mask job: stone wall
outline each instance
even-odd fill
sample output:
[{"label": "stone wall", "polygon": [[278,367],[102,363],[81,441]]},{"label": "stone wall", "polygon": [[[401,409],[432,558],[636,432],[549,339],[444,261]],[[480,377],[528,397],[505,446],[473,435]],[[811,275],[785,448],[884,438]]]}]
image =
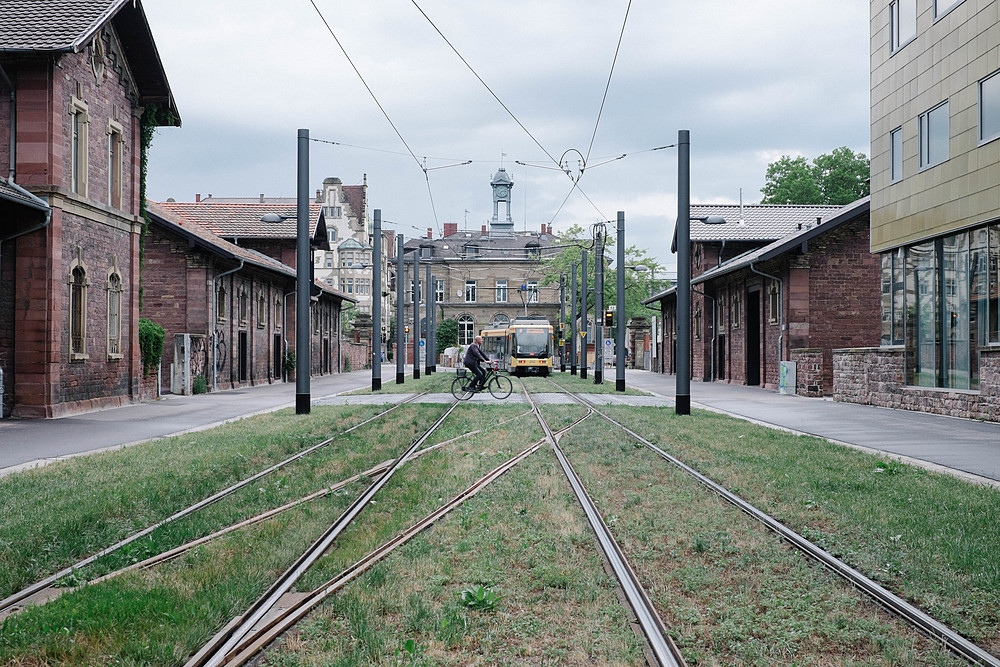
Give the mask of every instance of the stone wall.
[{"label": "stone wall", "polygon": [[1000,421],[1000,348],[985,348],[980,351],[980,391],[974,391],[904,386],[904,350],[900,348],[873,348],[834,349],[834,399],[840,401],[925,412],[965,418]]},{"label": "stone wall", "polygon": [[796,395],[811,397],[820,397],[824,395],[823,383],[825,366],[824,361],[824,350],[820,348],[801,348],[790,350],[790,360],[796,362]]},{"label": "stone wall", "polygon": [[370,366],[370,346],[366,344],[345,341],[342,348],[341,369],[345,372],[362,369]]}]

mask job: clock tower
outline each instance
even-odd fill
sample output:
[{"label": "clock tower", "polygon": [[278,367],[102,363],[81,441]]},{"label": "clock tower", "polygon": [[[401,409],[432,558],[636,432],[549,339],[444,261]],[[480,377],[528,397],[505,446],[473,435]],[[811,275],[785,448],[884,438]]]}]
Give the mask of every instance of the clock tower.
[{"label": "clock tower", "polygon": [[[514,184],[505,169],[501,167],[491,180],[491,185],[493,192],[494,209],[491,224],[491,235],[512,235],[514,230],[511,215],[511,190]],[[505,221],[500,221],[499,212],[501,202],[505,208]]]}]

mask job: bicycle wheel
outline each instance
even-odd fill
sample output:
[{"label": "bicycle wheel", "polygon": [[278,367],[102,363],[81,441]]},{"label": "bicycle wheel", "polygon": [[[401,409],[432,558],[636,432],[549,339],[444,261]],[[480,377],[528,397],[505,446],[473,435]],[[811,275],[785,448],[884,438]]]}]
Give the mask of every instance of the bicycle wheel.
[{"label": "bicycle wheel", "polygon": [[453,381],[451,387],[451,392],[457,400],[468,400],[473,395],[472,391],[468,389],[469,379],[464,377],[456,377]]},{"label": "bicycle wheel", "polygon": [[505,399],[511,395],[513,387],[512,382],[506,375],[495,375],[489,380],[488,387],[490,393],[494,398],[501,399]]}]

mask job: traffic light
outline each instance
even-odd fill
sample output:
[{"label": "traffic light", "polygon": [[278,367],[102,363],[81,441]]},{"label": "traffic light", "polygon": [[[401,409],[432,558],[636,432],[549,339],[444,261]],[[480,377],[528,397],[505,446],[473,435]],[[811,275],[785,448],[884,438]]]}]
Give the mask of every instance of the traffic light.
[{"label": "traffic light", "polygon": [[409,326],[405,326],[404,328],[404,332],[405,334],[409,334],[410,330]]},{"label": "traffic light", "polygon": [[604,326],[613,326],[613,318],[614,312],[611,310],[606,310],[604,316]]}]

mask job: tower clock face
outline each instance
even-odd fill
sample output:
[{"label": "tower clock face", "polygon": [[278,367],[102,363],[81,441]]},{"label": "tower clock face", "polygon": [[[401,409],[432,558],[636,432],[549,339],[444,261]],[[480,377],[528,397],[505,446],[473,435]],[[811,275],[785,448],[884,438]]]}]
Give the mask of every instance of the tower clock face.
[{"label": "tower clock face", "polygon": [[496,192],[498,197],[503,198],[507,197],[509,189],[506,185],[501,185],[496,188]]}]

